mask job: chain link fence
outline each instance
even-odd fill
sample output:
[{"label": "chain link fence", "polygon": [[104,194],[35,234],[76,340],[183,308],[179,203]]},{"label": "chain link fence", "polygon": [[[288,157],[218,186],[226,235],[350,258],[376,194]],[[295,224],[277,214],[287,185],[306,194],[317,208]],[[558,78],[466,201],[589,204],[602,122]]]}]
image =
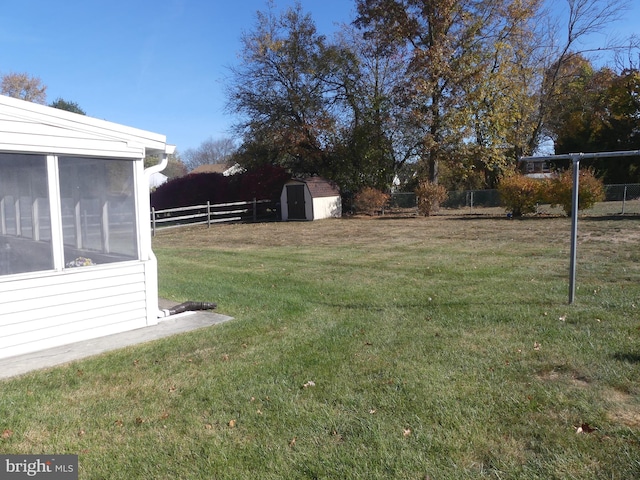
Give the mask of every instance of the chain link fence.
[{"label": "chain link fence", "polygon": [[[447,200],[441,206],[440,213],[456,215],[473,214],[501,215],[507,212],[501,205],[500,197],[496,189],[488,190],[449,191]],[[624,215],[640,215],[640,184],[620,184],[618,185],[605,185],[605,200],[600,202],[590,209],[582,211],[580,213],[595,216]],[[417,215],[417,199],[415,193],[392,193],[386,213]],[[548,205],[538,205],[537,214],[564,215],[562,208]]]}]

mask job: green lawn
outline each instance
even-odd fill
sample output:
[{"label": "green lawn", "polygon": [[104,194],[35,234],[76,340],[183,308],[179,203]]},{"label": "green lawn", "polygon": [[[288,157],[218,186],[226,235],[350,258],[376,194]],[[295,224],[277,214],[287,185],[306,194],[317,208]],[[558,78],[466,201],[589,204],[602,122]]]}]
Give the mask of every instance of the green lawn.
[{"label": "green lawn", "polygon": [[0,383],[0,453],[79,453],[81,479],[472,479],[640,479],[640,218],[580,219],[576,304],[568,306],[569,218],[515,219],[440,216],[432,218],[374,218],[188,228],[163,231],[154,240],[159,262],[161,295],[174,300],[217,301],[220,312],[236,318],[231,322]]}]

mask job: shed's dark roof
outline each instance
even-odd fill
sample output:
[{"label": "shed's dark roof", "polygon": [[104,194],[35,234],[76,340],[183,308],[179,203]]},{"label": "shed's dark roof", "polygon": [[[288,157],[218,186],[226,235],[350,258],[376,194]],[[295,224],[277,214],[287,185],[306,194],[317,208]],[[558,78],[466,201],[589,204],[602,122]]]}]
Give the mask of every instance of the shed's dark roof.
[{"label": "shed's dark roof", "polygon": [[329,197],[340,196],[339,190],[337,186],[334,182],[328,180],[320,177],[315,176],[306,178],[296,179],[307,184],[311,195],[314,198]]}]

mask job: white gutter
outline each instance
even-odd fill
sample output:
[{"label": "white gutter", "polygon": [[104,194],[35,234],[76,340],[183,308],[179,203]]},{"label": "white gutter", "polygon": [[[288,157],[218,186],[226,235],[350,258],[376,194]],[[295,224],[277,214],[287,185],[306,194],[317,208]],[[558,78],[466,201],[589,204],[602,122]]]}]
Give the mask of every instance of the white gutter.
[{"label": "white gutter", "polygon": [[154,173],[159,173],[165,169],[168,164],[168,156],[174,153],[176,148],[174,145],[166,145],[165,151],[160,162],[160,163],[147,168],[144,170],[144,174],[147,179],[151,177]]}]

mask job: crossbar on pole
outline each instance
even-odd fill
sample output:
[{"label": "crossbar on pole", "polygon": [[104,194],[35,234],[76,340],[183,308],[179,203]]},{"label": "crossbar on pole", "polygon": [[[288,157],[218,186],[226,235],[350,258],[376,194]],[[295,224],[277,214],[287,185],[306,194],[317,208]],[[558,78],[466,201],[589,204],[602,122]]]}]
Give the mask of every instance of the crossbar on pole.
[{"label": "crossbar on pole", "polygon": [[576,280],[577,248],[578,218],[579,182],[579,165],[581,159],[608,158],[612,158],[636,156],[640,156],[640,149],[633,151],[607,152],[583,153],[574,153],[557,155],[535,156],[531,156],[521,157],[519,161],[526,162],[537,160],[572,160],[573,166],[572,216],[571,239],[570,266],[569,291],[569,304],[573,304],[575,299]]}]

